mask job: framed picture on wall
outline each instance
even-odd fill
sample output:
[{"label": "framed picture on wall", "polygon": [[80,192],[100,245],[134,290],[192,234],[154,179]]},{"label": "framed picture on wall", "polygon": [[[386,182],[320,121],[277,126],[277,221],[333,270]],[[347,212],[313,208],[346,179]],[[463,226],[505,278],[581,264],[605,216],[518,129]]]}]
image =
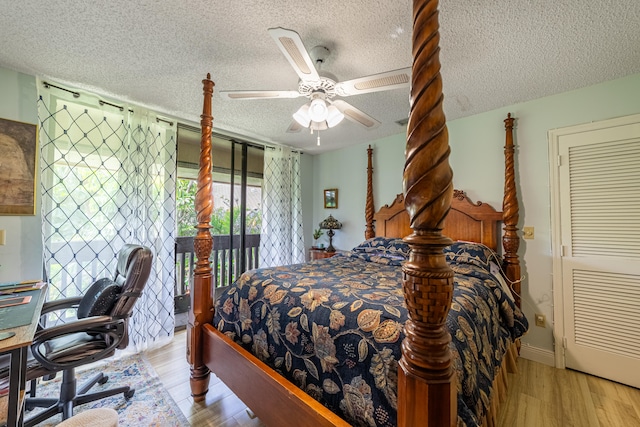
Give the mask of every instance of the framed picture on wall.
[{"label": "framed picture on wall", "polygon": [[0,159],[0,215],[35,215],[35,192],[37,155],[38,151],[37,126],[33,124],[19,122],[0,118]]},{"label": "framed picture on wall", "polygon": [[338,189],[325,189],[324,192],[324,207],[330,209],[337,208],[338,206]]}]

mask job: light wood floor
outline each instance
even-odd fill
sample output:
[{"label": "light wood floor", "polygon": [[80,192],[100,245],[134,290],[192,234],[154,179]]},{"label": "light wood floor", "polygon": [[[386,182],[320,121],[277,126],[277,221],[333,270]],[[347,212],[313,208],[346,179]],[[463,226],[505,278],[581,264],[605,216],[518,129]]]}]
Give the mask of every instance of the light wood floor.
[{"label": "light wood floor", "polygon": [[[509,393],[501,413],[499,427],[635,427],[640,427],[640,390],[570,370],[561,370],[524,359],[518,359],[519,374],[510,376]],[[245,405],[222,383],[212,374],[209,391],[204,402],[194,403],[190,396],[189,379],[189,368],[185,358],[186,334],[182,331],[177,333],[171,345],[147,353],[147,357],[151,362],[163,383],[190,422],[192,426],[241,427],[255,427],[264,425],[257,419],[251,419],[247,414]]]}]

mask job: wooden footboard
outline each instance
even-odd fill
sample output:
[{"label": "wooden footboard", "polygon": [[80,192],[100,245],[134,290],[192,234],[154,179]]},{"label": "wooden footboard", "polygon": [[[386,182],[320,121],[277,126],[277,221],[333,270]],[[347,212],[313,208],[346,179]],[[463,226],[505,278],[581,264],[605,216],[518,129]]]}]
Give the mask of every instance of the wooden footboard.
[{"label": "wooden footboard", "polygon": [[262,422],[269,426],[304,426],[315,427],[330,426],[349,427],[348,423],[322,405],[239,345],[234,342],[211,325],[205,325],[203,329],[203,361],[219,379],[232,388],[234,392],[258,417]]},{"label": "wooden footboard", "polygon": [[[202,332],[203,361],[219,379],[232,389],[237,396],[246,404],[265,425],[272,426],[321,427],[326,426],[347,427],[351,425],[342,419],[285,379],[275,371],[211,325],[204,325]],[[517,373],[516,360],[518,356],[518,343],[512,343],[508,348],[494,381],[490,408],[482,423],[483,427],[495,427],[500,411],[500,406],[506,399],[508,385],[506,373]]]}]

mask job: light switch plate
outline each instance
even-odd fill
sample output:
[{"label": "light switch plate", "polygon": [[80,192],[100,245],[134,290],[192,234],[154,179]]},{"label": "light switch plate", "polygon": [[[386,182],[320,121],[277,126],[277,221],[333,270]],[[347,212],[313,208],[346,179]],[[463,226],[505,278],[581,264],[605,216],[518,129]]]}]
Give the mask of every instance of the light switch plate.
[{"label": "light switch plate", "polygon": [[526,226],[524,227],[523,228],[523,238],[526,239],[534,239],[534,227],[530,227]]}]

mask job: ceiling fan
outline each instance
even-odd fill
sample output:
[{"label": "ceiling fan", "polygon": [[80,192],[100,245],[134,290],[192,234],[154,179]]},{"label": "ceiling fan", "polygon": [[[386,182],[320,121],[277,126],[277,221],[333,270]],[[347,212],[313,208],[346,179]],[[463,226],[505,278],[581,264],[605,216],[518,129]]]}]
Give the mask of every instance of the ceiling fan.
[{"label": "ceiling fan", "polygon": [[318,131],[333,127],[346,118],[369,129],[373,129],[380,125],[379,121],[344,101],[334,97],[344,97],[361,94],[407,87],[410,81],[411,69],[410,67],[340,82],[331,74],[324,72],[320,74],[317,69],[326,59],[330,52],[325,46],[317,46],[307,52],[298,33],[292,30],[281,28],[272,28],[267,30],[300,78],[298,90],[282,91],[236,90],[219,92],[224,97],[234,100],[244,100],[305,97],[311,100],[299,108],[293,115],[294,120],[286,132],[298,132],[305,128]]}]

